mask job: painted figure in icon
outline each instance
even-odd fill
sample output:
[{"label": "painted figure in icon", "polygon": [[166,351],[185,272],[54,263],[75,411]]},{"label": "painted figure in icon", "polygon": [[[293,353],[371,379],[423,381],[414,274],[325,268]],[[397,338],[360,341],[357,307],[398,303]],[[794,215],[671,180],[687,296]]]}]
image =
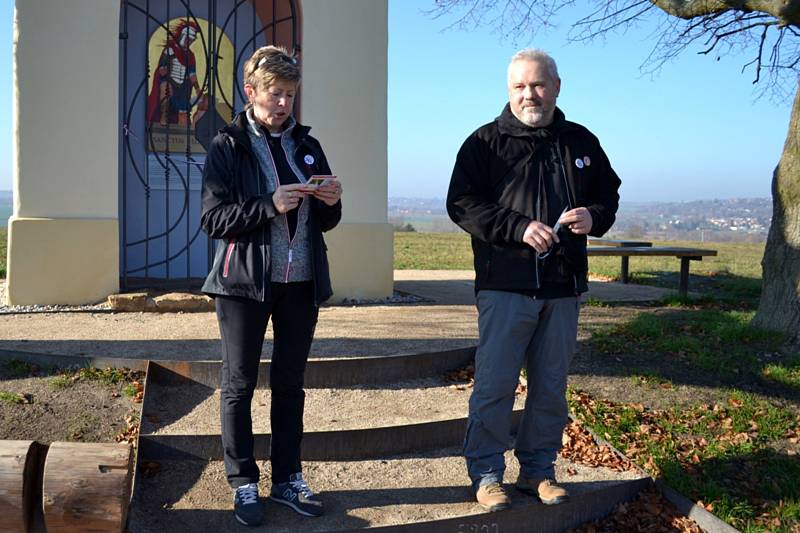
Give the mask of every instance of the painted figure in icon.
[{"label": "painted figure in icon", "polygon": [[[148,122],[152,124],[186,126],[189,122],[192,105],[198,102],[198,110],[206,107],[203,91],[198,82],[195,56],[191,49],[200,29],[194,21],[182,20],[173,26],[164,45],[154,76],[147,107]],[[196,94],[193,100],[193,90]]]}]

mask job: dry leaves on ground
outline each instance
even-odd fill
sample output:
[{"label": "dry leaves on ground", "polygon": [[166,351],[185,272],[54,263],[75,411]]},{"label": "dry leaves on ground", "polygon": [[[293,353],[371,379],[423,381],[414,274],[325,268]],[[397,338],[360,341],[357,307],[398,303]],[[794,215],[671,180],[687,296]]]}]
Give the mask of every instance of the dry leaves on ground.
[{"label": "dry leaves on ground", "polygon": [[562,457],[572,462],[593,467],[605,467],[617,471],[637,470],[632,462],[616,453],[607,445],[598,445],[593,437],[579,421],[571,421],[566,427],[562,436],[562,447],[559,453]]},{"label": "dry leaves on ground", "polygon": [[[446,373],[444,377],[447,382],[453,383],[450,387],[460,390],[466,390],[474,386],[474,377],[475,371],[473,363],[461,368]],[[519,395],[527,393],[527,381],[525,377],[520,376],[518,385],[515,391],[515,395]]]},{"label": "dry leaves on ground", "polygon": [[137,438],[139,433],[140,425],[134,416],[128,416],[125,420],[127,428],[115,436],[115,442],[126,442],[135,446]]},{"label": "dry leaves on ground", "polygon": [[475,371],[473,363],[464,367],[448,372],[444,376],[446,381],[454,383],[450,386],[458,390],[465,390],[474,386],[474,375]]},{"label": "dry leaves on ground", "polygon": [[144,385],[141,381],[137,380],[133,380],[132,385],[135,391],[132,401],[135,403],[140,403],[143,401],[144,391]]},{"label": "dry leaves on ground", "polygon": [[644,531],[656,533],[666,532],[695,533],[703,533],[702,529],[692,520],[679,514],[675,508],[658,492],[652,488],[643,492],[633,501],[620,504],[610,515],[602,519],[572,530],[575,533],[614,533],[624,531]]}]

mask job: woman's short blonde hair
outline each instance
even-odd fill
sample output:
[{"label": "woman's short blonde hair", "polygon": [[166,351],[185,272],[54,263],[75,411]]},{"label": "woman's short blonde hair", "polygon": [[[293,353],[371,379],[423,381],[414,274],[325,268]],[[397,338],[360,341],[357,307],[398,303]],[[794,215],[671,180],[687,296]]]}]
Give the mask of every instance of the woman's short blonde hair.
[{"label": "woman's short blonde hair", "polygon": [[246,61],[243,70],[244,85],[252,85],[257,92],[263,92],[276,81],[299,83],[301,79],[301,72],[296,60],[284,47],[276,46],[264,46],[255,51],[251,58]]}]

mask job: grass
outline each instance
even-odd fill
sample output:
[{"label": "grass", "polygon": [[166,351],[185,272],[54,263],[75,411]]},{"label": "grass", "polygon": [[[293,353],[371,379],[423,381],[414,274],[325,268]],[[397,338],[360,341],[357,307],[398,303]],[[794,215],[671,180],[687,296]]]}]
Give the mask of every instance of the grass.
[{"label": "grass", "polygon": [[[689,309],[672,309],[659,313],[641,313],[625,322],[597,329],[593,332],[591,343],[605,353],[657,354],[700,369],[725,375],[749,373],[763,374],[763,361],[759,354],[777,351],[787,339],[781,335],[752,327],[750,323],[754,313],[747,311],[693,308]],[[793,374],[797,381],[797,368],[781,374],[789,382]],[[771,376],[779,376],[777,364]]]},{"label": "grass", "polygon": [[3,375],[10,378],[15,378],[33,375],[39,370],[38,366],[27,362],[15,359],[2,362]]},{"label": "grass", "polygon": [[[59,374],[50,380],[50,387],[55,390],[63,389],[69,387],[82,380],[99,382],[105,385],[114,385],[120,383],[126,383],[122,390],[127,395],[134,396],[136,392],[131,382],[138,379],[141,373],[127,369],[110,368],[102,369],[87,366],[71,371],[63,371]],[[129,394],[128,388],[132,388],[133,392]]]},{"label": "grass", "polygon": [[[744,301],[749,308],[756,305],[761,289],[761,269],[760,264],[765,244],[751,243],[702,243],[687,241],[664,241],[656,245],[711,248],[718,251],[718,256],[705,258],[699,262],[692,262],[690,272],[690,290],[708,295],[716,301],[720,300],[738,303]],[[468,270],[473,268],[470,238],[466,233],[394,233],[394,269],[419,269],[434,270],[449,269]],[[678,285],[680,261],[673,257],[635,257],[630,259],[629,278],[630,283],[659,286],[675,289]],[[590,273],[618,280],[620,264],[620,257],[590,257],[589,262]]]},{"label": "grass", "polygon": [[772,445],[790,434],[796,439],[800,434],[800,416],[789,409],[778,407],[758,397],[735,390],[727,391],[724,403],[652,411],[639,404],[618,404],[605,400],[596,400],[586,393],[569,389],[569,403],[573,414],[650,473],[661,478],[669,485],[695,501],[702,501],[705,507],[733,526],[745,531],[796,531],[800,526],[800,485],[796,481],[800,472],[800,465],[795,456],[776,452]]},{"label": "grass", "polygon": [[[607,400],[597,400],[584,393],[570,390],[570,405],[576,416],[653,475],[662,477],[667,484],[695,501],[702,501],[708,510],[738,529],[748,532],[800,532],[800,462],[797,458],[797,443],[800,438],[800,411],[795,401],[770,401],[734,388],[718,390],[723,399],[712,405],[702,404],[651,410],[640,404],[616,404]],[[682,306],[687,302],[668,302],[667,306],[654,312],[643,312],[622,323],[595,329],[590,341],[599,351],[611,354],[626,354],[639,363],[657,359],[666,367],[682,367],[684,372],[727,379],[735,383],[761,383],[764,390],[774,390],[774,383],[800,393],[800,357],[781,354],[786,338],[749,326],[753,311]],[[630,379],[635,385],[648,388],[673,389],[672,381],[652,372],[636,370]]]},{"label": "grass", "polygon": [[24,402],[23,398],[17,394],[5,391],[0,390],[0,402],[8,404],[20,404]]},{"label": "grass", "polygon": [[394,269],[401,269],[441,270],[445,269],[464,270],[473,268],[471,244],[468,235],[459,233],[418,233],[404,232],[394,234]]},{"label": "grass", "polygon": [[631,380],[633,383],[646,388],[653,388],[660,387],[664,389],[670,389],[674,387],[674,383],[670,380],[649,372],[642,373],[644,374],[631,376]]},{"label": "grass", "polygon": [[61,374],[52,378],[49,383],[50,388],[54,390],[62,390],[71,387],[75,382],[72,376],[68,374]]},{"label": "grass", "polygon": [[762,370],[762,375],[764,378],[786,386],[795,388],[800,390],[800,358],[792,358],[794,359],[783,364],[767,364]]}]

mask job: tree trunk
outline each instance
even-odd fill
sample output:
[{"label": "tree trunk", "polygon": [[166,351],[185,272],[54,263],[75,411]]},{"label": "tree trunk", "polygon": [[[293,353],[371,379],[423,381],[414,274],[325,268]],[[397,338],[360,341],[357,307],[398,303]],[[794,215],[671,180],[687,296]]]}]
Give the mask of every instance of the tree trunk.
[{"label": "tree trunk", "polygon": [[763,283],[759,306],[752,325],[767,329],[785,332],[795,339],[800,335],[800,82],[795,97],[787,136],[781,159],[773,174],[772,188],[773,202],[773,216],[762,261]]}]

